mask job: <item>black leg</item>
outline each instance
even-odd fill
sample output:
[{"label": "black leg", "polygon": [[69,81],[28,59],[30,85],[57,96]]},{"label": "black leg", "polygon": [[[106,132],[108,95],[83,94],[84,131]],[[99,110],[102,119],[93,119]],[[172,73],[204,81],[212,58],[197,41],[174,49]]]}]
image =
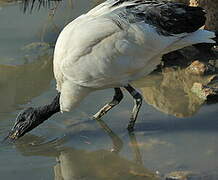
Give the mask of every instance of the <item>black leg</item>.
[{"label": "black leg", "polygon": [[132,86],[128,85],[129,86],[125,86],[125,88],[131,95],[134,99],[134,104],[135,102],[130,119],[130,121],[127,128],[129,132],[132,132],[134,129],[135,122],[137,118],[138,114],[139,111],[142,104],[142,97],[140,93],[135,90]]},{"label": "black leg", "polygon": [[111,109],[115,106],[120,103],[120,102],[123,98],[123,94],[120,88],[114,88],[115,92],[114,96],[111,102],[107,104],[96,113],[93,117],[95,119],[99,119],[104,115]]}]

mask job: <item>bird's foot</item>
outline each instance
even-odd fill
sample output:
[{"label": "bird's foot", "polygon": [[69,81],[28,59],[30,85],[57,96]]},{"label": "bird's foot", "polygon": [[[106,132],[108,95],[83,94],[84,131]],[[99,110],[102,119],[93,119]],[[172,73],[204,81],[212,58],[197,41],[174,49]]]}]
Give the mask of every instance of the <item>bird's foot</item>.
[{"label": "bird's foot", "polygon": [[100,118],[104,115],[102,113],[98,112],[96,114],[92,116],[92,119],[97,120],[102,119]]}]

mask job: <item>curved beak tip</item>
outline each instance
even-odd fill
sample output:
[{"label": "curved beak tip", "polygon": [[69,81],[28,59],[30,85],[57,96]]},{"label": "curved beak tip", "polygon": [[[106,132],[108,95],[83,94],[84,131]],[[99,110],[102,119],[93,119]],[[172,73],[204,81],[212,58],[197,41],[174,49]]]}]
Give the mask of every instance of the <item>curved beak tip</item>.
[{"label": "curved beak tip", "polygon": [[10,142],[16,141],[19,137],[19,132],[17,129],[16,131],[12,132],[14,131],[10,131],[8,135],[4,138],[2,142],[12,141]]},{"label": "curved beak tip", "polygon": [[16,131],[11,134],[10,132],[10,135],[8,137],[9,139],[14,140],[18,139],[19,135],[18,137],[18,131]]}]

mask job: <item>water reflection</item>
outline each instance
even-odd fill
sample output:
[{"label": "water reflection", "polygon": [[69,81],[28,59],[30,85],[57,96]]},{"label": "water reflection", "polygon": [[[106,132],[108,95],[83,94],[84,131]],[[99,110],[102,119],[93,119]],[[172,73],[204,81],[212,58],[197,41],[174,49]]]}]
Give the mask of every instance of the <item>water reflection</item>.
[{"label": "water reflection", "polygon": [[1,7],[14,4],[19,2],[17,1],[19,0],[0,0],[0,7]]},{"label": "water reflection", "polygon": [[[189,75],[185,70],[177,70],[169,69],[161,73],[156,73],[146,77],[134,84],[142,90],[145,101],[163,113],[159,113],[145,104],[142,106],[143,121],[137,123],[136,128],[138,143],[135,136],[129,136],[129,140],[124,139],[127,135],[125,129],[129,116],[129,112],[132,99],[127,96],[121,104],[104,118],[119,135],[125,143],[103,123],[99,122],[112,141],[113,146],[109,151],[107,139],[98,137],[100,133],[94,120],[90,123],[84,122],[82,118],[86,118],[107,100],[111,98],[110,90],[98,92],[92,97],[88,97],[77,112],[63,114],[55,116],[49,121],[20,140],[15,146],[17,151],[22,153],[23,157],[10,146],[2,146],[0,160],[1,164],[0,179],[29,179],[30,175],[34,179],[53,179],[50,173],[51,166],[56,180],[89,179],[124,179],[154,179],[154,173],[147,170],[145,166],[163,173],[182,169],[187,170],[207,171],[217,169],[217,134],[218,124],[216,119],[217,113],[217,106],[206,106],[197,116],[181,120],[164,114],[169,114],[179,117],[186,117],[195,115],[204,102],[190,91],[193,82],[208,83],[208,77]],[[47,103],[55,87],[50,88],[50,83],[53,78],[52,67],[52,55],[48,54],[31,52],[28,59],[24,61],[26,53],[21,52],[20,48],[29,43],[38,41],[55,42],[58,32],[71,20],[103,1],[99,0],[88,1],[84,0],[62,1],[55,11],[43,9],[24,14],[16,5],[2,8],[0,20],[1,24],[0,65],[0,102],[1,124],[0,133],[6,135],[5,131],[9,130],[16,113],[19,105],[25,104],[31,100],[34,107],[43,102]],[[86,135],[87,141],[81,142],[81,137]],[[3,65],[4,64],[22,64],[17,66]],[[53,161],[55,157],[58,161],[54,167]],[[33,136],[32,133],[40,135],[40,137]],[[52,137],[59,137],[54,141]],[[132,154],[128,153],[130,147]],[[68,133],[64,138],[59,138]],[[33,98],[38,96],[37,100]]]},{"label": "water reflection", "polygon": [[16,143],[16,147],[23,155],[28,156],[43,156],[56,157],[58,162],[54,167],[55,180],[77,180],[81,179],[94,180],[108,180],[130,179],[139,180],[158,180],[159,178],[156,174],[148,170],[143,166],[140,151],[134,134],[130,134],[130,147],[132,147],[133,157],[134,160],[129,160],[119,155],[119,153],[123,146],[122,140],[102,121],[101,120],[97,121],[101,127],[108,135],[111,139],[113,143],[113,148],[110,150],[98,149],[100,150],[92,151],[79,149],[72,147],[66,147],[60,146],[65,142],[65,138],[52,142],[47,143],[43,144],[43,138],[32,136],[27,137]]},{"label": "water reflection", "polygon": [[44,8],[52,9],[55,8],[58,3],[59,2],[63,0],[23,0],[23,10],[25,13],[28,9],[31,13],[33,9],[37,9],[38,10],[43,7]]},{"label": "water reflection", "polygon": [[161,73],[155,73],[144,78],[134,83],[138,87],[139,87],[143,94],[143,96],[146,102],[162,112],[173,115],[177,117],[186,117],[193,116],[200,108],[204,102],[204,100],[200,98],[191,91],[191,89],[194,83],[197,82],[204,84],[208,84],[210,80],[209,76],[202,76],[194,75],[190,74],[187,70],[183,69],[184,70],[176,70],[171,68],[166,70]]},{"label": "water reflection", "polygon": [[5,102],[0,104],[0,112],[6,112],[14,110],[18,104],[25,104],[33,98],[39,95],[50,87],[50,82],[53,78],[52,69],[52,56],[47,54],[40,56],[34,62],[26,64],[16,66],[12,65],[0,65],[0,101]]}]

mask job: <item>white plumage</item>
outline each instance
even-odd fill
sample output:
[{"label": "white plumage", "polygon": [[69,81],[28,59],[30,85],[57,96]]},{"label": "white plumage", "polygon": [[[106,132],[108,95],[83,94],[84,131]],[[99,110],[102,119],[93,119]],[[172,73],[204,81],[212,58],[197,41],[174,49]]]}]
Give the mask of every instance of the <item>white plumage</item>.
[{"label": "white plumage", "polygon": [[61,111],[68,111],[75,107],[79,102],[91,92],[96,90],[101,89],[125,86],[132,81],[144,76],[152,72],[160,62],[163,54],[194,44],[203,42],[210,43],[214,42],[211,38],[215,37],[214,33],[204,30],[198,30],[192,33],[185,33],[166,36],[158,33],[155,27],[144,22],[135,20],[133,15],[128,14],[131,18],[132,23],[128,22],[130,18],[125,18],[126,14],[126,7],[134,4],[135,2],[130,0],[113,7],[114,0],[110,0],[99,5],[87,13],[82,15],[70,23],[64,28],[59,37],[56,44],[54,56],[54,72],[57,83],[57,90],[61,92],[60,101],[60,105]]}]

